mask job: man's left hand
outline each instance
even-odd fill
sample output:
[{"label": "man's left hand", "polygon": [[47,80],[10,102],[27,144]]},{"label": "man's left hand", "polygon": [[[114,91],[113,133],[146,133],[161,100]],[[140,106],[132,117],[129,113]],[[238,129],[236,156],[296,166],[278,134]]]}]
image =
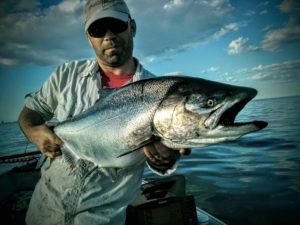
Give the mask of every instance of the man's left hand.
[{"label": "man's left hand", "polygon": [[189,155],[191,151],[190,149],[171,149],[165,146],[160,142],[158,141],[145,146],[144,148],[144,152],[146,156],[148,164],[155,169],[159,171],[165,172],[167,170],[171,168],[180,157],[182,155]]}]

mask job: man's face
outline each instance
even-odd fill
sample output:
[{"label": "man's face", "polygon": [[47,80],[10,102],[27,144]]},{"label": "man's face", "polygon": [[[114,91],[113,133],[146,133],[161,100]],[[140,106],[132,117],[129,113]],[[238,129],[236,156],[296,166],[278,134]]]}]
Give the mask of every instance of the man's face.
[{"label": "man's face", "polygon": [[133,46],[133,38],[136,30],[134,21],[129,21],[126,23],[122,21],[116,19],[110,18],[105,18],[95,21],[89,28],[87,34],[88,39],[93,47],[97,57],[101,64],[112,67],[118,67],[123,65],[124,63],[132,58]]}]

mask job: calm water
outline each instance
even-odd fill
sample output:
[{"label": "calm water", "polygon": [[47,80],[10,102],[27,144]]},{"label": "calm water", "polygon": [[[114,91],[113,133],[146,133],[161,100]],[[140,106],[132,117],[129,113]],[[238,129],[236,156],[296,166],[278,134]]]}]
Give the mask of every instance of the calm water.
[{"label": "calm water", "polygon": [[[269,122],[269,126],[262,131],[242,137],[236,142],[212,146],[201,149],[194,149],[191,155],[181,159],[177,174],[184,174],[186,178],[187,192],[194,195],[198,206],[214,215],[230,225],[286,225],[299,224],[300,218],[300,120],[300,97],[281,98],[251,101],[239,116],[237,120],[265,120]],[[27,147],[28,151],[35,149],[26,140],[19,130],[17,124],[5,124],[0,126],[0,155],[23,152]],[[0,172],[7,170],[11,166],[0,164]],[[154,177],[147,169],[144,175]]]}]

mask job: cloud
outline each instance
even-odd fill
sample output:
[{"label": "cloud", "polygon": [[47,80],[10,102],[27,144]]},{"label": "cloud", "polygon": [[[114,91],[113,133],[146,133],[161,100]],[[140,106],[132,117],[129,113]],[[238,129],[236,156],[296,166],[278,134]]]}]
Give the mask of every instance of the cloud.
[{"label": "cloud", "polygon": [[214,38],[212,36],[224,28],[224,35],[234,30],[225,26],[231,23],[229,21],[234,9],[228,0],[215,0],[211,1],[201,0],[172,0],[168,1],[154,0],[136,1],[138,0],[127,0],[128,4],[137,23],[138,29],[136,44],[138,55],[143,58],[146,57],[169,56],[175,53],[183,51],[201,43],[207,41],[208,37]]},{"label": "cloud", "polygon": [[269,32],[265,35],[264,39],[262,42],[262,48],[265,50],[270,51],[274,51],[280,48],[281,45],[285,44],[292,43],[296,42],[300,40],[300,26],[289,26],[281,29],[273,30]]},{"label": "cloud", "polygon": [[271,30],[267,32],[261,44],[263,49],[269,51],[274,51],[279,49],[282,45],[296,42],[300,40],[300,2],[297,0],[285,0],[280,4],[279,8],[282,13],[286,13],[289,14],[289,21],[284,27],[276,29]]},{"label": "cloud", "polygon": [[200,71],[201,74],[215,73],[219,71],[221,69],[217,66],[212,66],[207,69]]},{"label": "cloud", "polygon": [[[93,52],[86,40],[83,28],[83,10],[84,0],[63,0],[59,3],[52,3],[52,5],[46,5],[40,0],[9,0],[0,2],[0,17],[1,21],[0,28],[0,65],[11,65],[29,63],[41,65],[54,65],[69,60],[80,58],[93,57]],[[163,0],[146,0],[142,1],[138,0],[127,0],[130,10],[137,23],[137,36],[135,42],[135,55],[146,60],[150,63],[158,57],[167,57],[179,52],[184,51],[206,41],[218,39],[231,32],[235,32],[238,28],[238,24],[229,22],[231,18],[234,9],[228,0]]]},{"label": "cloud", "polygon": [[240,54],[246,52],[257,51],[259,48],[255,46],[251,45],[248,44],[248,38],[240,37],[230,42],[230,44],[228,46],[227,53],[230,55],[235,55]]},{"label": "cloud", "polygon": [[173,10],[183,5],[184,4],[184,0],[173,0],[163,6],[164,9],[169,10]]},{"label": "cloud", "polygon": [[249,85],[249,82],[269,82],[270,85],[276,83],[280,84],[287,83],[300,84],[300,59],[296,60],[292,60],[286,61],[280,63],[276,63],[263,65],[259,64],[251,68],[244,67],[231,72],[226,72],[219,70],[217,71],[220,75],[217,80],[221,82],[234,83],[242,85]]},{"label": "cloud", "polygon": [[254,81],[285,81],[283,82],[292,81],[299,81],[300,77],[300,60],[292,60],[290,61],[286,61],[281,63],[277,63],[266,65],[258,65],[252,68],[241,71],[237,71],[237,73],[235,74],[243,75],[243,73],[247,80]]},{"label": "cloud", "polygon": [[16,64],[16,61],[6,58],[0,58],[0,64],[7,66],[12,66]]},{"label": "cloud", "polygon": [[0,30],[0,34],[1,38],[0,43],[1,48],[0,53],[0,64],[5,65],[25,64],[50,65],[57,64],[69,59],[80,58],[88,54],[88,45],[85,40],[82,23],[82,11],[83,1],[77,0],[66,0],[58,4],[43,8],[41,4],[37,1],[29,0],[20,0],[14,1],[10,0],[1,2],[1,9],[13,6],[9,11],[3,12],[0,16],[1,21]]},{"label": "cloud", "polygon": [[231,23],[229,24],[228,24],[223,27],[222,27],[217,31],[210,37],[208,38],[210,39],[217,40],[221,38],[229,33],[235,32],[238,31],[241,25],[237,23]]},{"label": "cloud", "polygon": [[7,0],[5,1],[1,1],[0,4],[0,15],[4,15],[8,14],[25,12],[37,10],[39,8],[40,4],[38,0]]},{"label": "cloud", "polygon": [[169,72],[164,74],[164,76],[185,76],[183,72],[175,71],[171,72]]}]

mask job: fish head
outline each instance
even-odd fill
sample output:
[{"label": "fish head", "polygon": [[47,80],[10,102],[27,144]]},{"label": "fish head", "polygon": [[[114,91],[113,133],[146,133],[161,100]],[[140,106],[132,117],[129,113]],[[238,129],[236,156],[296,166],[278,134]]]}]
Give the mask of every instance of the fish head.
[{"label": "fish head", "polygon": [[260,130],[267,126],[267,123],[263,121],[254,121],[239,123],[235,121],[237,115],[251,99],[255,97],[257,93],[255,89],[247,87],[236,86],[197,78],[189,78],[180,80],[176,83],[172,87],[160,104],[154,116],[153,125],[155,132],[167,146],[180,148],[185,147],[200,147],[227,141],[232,141],[246,134]]}]

